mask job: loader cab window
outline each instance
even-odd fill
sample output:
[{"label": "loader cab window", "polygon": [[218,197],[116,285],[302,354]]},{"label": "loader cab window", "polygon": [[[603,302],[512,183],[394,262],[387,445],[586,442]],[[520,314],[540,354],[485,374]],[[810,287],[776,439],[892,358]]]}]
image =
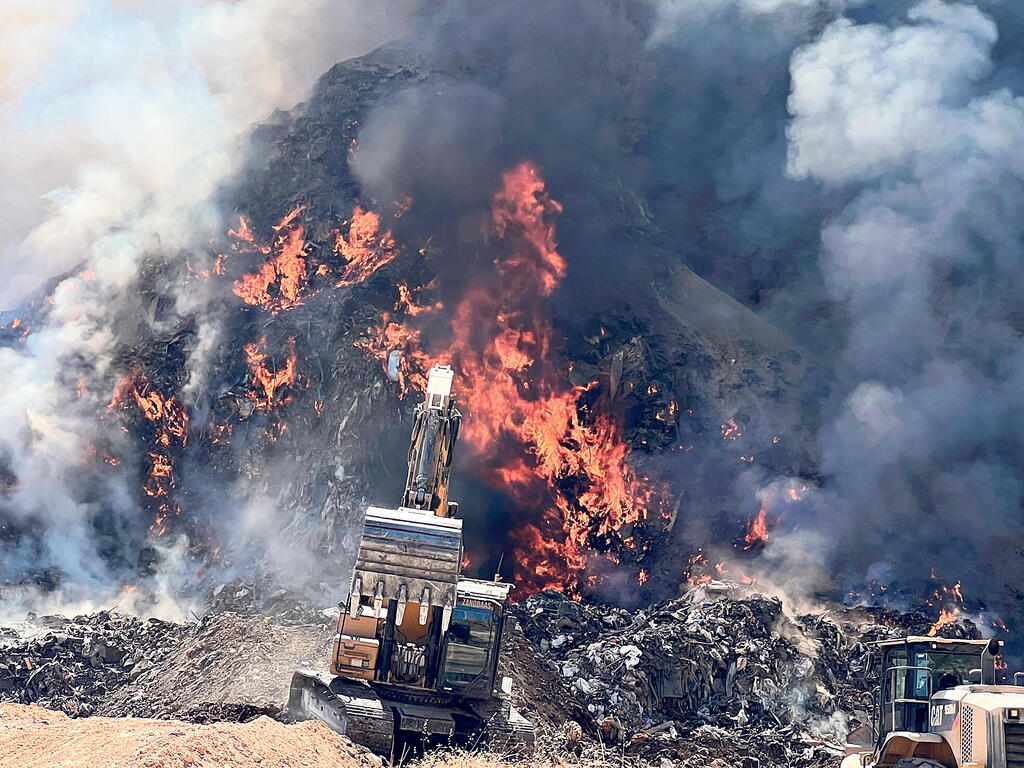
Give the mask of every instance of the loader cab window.
[{"label": "loader cab window", "polygon": [[922,733],[928,731],[928,700],[934,692],[970,682],[970,669],[985,668],[979,648],[934,648],[927,644],[912,644],[908,647],[904,646],[890,647],[883,653],[883,678],[879,731],[881,735],[894,731],[905,730]]},{"label": "loader cab window", "polygon": [[446,690],[464,690],[480,680],[489,680],[490,664],[496,636],[497,619],[493,608],[460,605],[455,607],[447,634],[447,645],[443,678],[441,687]]}]

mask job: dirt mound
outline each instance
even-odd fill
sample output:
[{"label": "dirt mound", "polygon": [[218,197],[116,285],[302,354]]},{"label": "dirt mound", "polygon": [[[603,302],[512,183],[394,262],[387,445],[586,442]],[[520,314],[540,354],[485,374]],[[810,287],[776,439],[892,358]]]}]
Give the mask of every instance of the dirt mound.
[{"label": "dirt mound", "polygon": [[173,650],[103,702],[96,713],[107,716],[172,717],[197,722],[208,722],[228,716],[232,719],[244,719],[260,714],[276,715],[286,706],[291,676],[296,668],[325,668],[329,660],[332,629],[326,624],[319,626],[281,626],[264,617],[252,617],[226,613],[204,618]]},{"label": "dirt mound", "polygon": [[320,723],[312,721],[291,725],[283,725],[264,716],[247,724],[225,723],[198,725],[173,720],[119,719],[96,717],[72,719],[63,714],[30,705],[2,704],[0,708],[0,768],[78,768],[89,765],[117,768],[293,768],[377,768],[382,764],[380,760]]}]

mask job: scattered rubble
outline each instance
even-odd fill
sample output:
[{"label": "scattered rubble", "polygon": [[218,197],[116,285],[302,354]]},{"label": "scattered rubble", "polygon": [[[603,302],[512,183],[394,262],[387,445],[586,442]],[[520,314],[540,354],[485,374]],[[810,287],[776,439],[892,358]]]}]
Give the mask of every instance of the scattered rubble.
[{"label": "scattered rubble", "polygon": [[144,620],[104,611],[90,615],[68,619],[55,616],[32,618],[41,630],[22,641],[8,628],[8,642],[0,646],[0,699],[35,704],[73,716],[89,716],[105,696],[135,680],[173,651],[188,632],[188,627],[156,619]]},{"label": "scattered rubble", "polygon": [[215,614],[229,612],[244,615],[257,616],[273,616],[275,623],[285,625],[315,625],[326,623],[325,616],[322,611],[311,605],[307,599],[292,591],[262,582],[247,582],[240,579],[218,585],[208,593],[206,602],[208,613]]},{"label": "scattered rubble", "polygon": [[[532,596],[516,609],[524,633],[545,657],[548,667],[559,675],[588,720],[580,726],[595,731],[604,743],[620,745],[627,752],[686,766],[706,766],[723,759],[722,765],[811,767],[837,764],[847,731],[870,717],[862,695],[873,685],[866,641],[927,631],[926,617],[874,611],[851,611],[844,615],[787,616],[780,601],[727,583],[715,582],[695,588],[676,600],[636,613],[569,600],[554,591]],[[975,630],[968,622],[951,629],[964,636]]]},{"label": "scattered rubble", "polygon": [[[514,607],[519,628],[508,636],[500,673],[514,678],[514,705],[536,724],[543,751],[597,765],[602,750],[613,751],[630,764],[686,768],[714,766],[813,768],[836,765],[846,731],[868,720],[871,711],[863,694],[872,687],[876,673],[866,643],[884,638],[927,633],[933,621],[922,615],[881,609],[849,608],[792,616],[779,600],[728,582],[713,581],[694,588],[675,600],[636,612],[571,600],[554,591],[535,595]],[[34,617],[25,625],[4,628],[0,640],[0,701],[42,705],[74,718],[95,715],[182,720],[193,723],[248,722],[265,715],[283,719],[290,678],[295,667],[322,668],[327,662],[334,623],[332,611],[320,611],[293,596],[236,582],[214,591],[213,605],[220,610],[188,625],[133,618],[106,612],[73,618]],[[946,636],[978,636],[971,622],[960,621],[941,627]],[[277,605],[283,618],[233,613],[228,607],[256,611],[259,605]]]}]

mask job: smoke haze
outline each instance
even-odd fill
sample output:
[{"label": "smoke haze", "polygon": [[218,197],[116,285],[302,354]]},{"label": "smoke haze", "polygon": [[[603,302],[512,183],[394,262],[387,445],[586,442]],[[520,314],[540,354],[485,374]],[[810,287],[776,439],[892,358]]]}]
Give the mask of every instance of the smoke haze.
[{"label": "smoke haze", "polygon": [[[634,459],[682,500],[669,541],[650,553],[664,589],[677,588],[689,550],[725,553],[745,570],[798,595],[865,598],[870,582],[893,584],[889,599],[913,601],[935,585],[962,580],[965,597],[1015,626],[1024,485],[1022,237],[1024,198],[1023,22],[1013,3],[804,0],[567,0],[499,6],[477,3],[289,3],[249,0],[235,3],[54,3],[47,13],[5,8],[0,119],[0,251],[8,278],[0,288],[5,325],[34,305],[41,319],[22,344],[0,348],[7,379],[0,454],[13,477],[0,520],[42,532],[41,545],[13,536],[4,547],[2,573],[12,579],[53,566],[87,595],[107,588],[135,567],[148,539],[136,488],[140,463],[81,473],[83,452],[97,444],[133,451],[119,425],[102,417],[124,365],[112,353],[143,325],[159,334],[169,329],[141,292],[151,254],[190,262],[236,219],[242,193],[222,193],[262,174],[281,158],[240,137],[263,119],[293,138],[311,116],[339,123],[325,141],[346,165],[331,178],[387,211],[406,195],[416,204],[393,224],[397,238],[410,244],[443,243],[443,258],[423,248],[446,302],[494,260],[481,228],[502,171],[527,157],[540,165],[551,193],[563,206],[557,241],[570,275],[550,301],[552,319],[565,339],[586,336],[590,324],[628,316],[641,323],[683,406],[671,447],[634,446]],[[712,362],[676,353],[659,296],[679,297],[676,269],[684,267],[719,290],[722,302],[771,323],[796,353],[784,396],[756,403],[749,382],[732,386],[729,349]],[[178,380],[166,383],[198,424],[235,378],[222,350],[243,321],[256,342],[257,322],[225,307],[231,290],[175,288],[177,314],[193,318]],[[389,87],[359,115],[355,144],[342,143],[342,116],[325,118],[328,87],[287,118],[270,113],[305,100],[315,79],[336,63],[393,40],[388,52],[419,73]],[[225,536],[235,522],[249,535],[273,525],[277,491],[205,483],[204,468],[188,465],[198,504],[240,508],[212,526]],[[280,199],[264,225],[299,203],[349,216],[348,200],[333,191]],[[748,548],[742,537],[762,509],[770,529],[766,541]],[[265,552],[283,571],[299,552],[281,539]],[[336,438],[324,444],[338,467],[355,466]],[[295,325],[309,369],[320,348]],[[739,364],[762,372],[772,351]],[[353,429],[346,416],[334,415],[332,435]],[[280,457],[288,473],[303,474],[300,458]],[[164,556],[182,575],[198,565]],[[351,548],[352,530],[332,534]]]}]

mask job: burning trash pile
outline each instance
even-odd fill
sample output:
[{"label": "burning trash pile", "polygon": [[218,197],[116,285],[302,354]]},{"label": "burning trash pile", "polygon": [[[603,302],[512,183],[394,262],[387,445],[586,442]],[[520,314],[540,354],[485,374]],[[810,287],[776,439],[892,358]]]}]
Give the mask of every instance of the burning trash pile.
[{"label": "burning trash pile", "polygon": [[[864,694],[872,689],[879,670],[873,669],[866,642],[927,632],[929,621],[922,615],[863,609],[837,614],[787,616],[779,598],[767,597],[730,583],[715,581],[692,589],[676,600],[636,612],[572,601],[551,590],[530,597],[516,608],[521,628],[590,719],[601,739],[649,759],[682,760],[682,765],[709,765],[709,760],[735,758],[729,765],[832,766],[849,730],[870,720],[870,706]],[[978,632],[969,622],[961,621],[942,628],[945,636],[976,637]]]},{"label": "burning trash pile", "polygon": [[43,617],[33,622],[36,626],[24,636],[10,629],[0,636],[0,700],[31,703],[74,716],[90,716],[104,697],[130,683],[162,660],[181,641],[187,630],[181,625],[152,618],[144,620],[103,611],[94,614],[67,619],[55,616]]}]

